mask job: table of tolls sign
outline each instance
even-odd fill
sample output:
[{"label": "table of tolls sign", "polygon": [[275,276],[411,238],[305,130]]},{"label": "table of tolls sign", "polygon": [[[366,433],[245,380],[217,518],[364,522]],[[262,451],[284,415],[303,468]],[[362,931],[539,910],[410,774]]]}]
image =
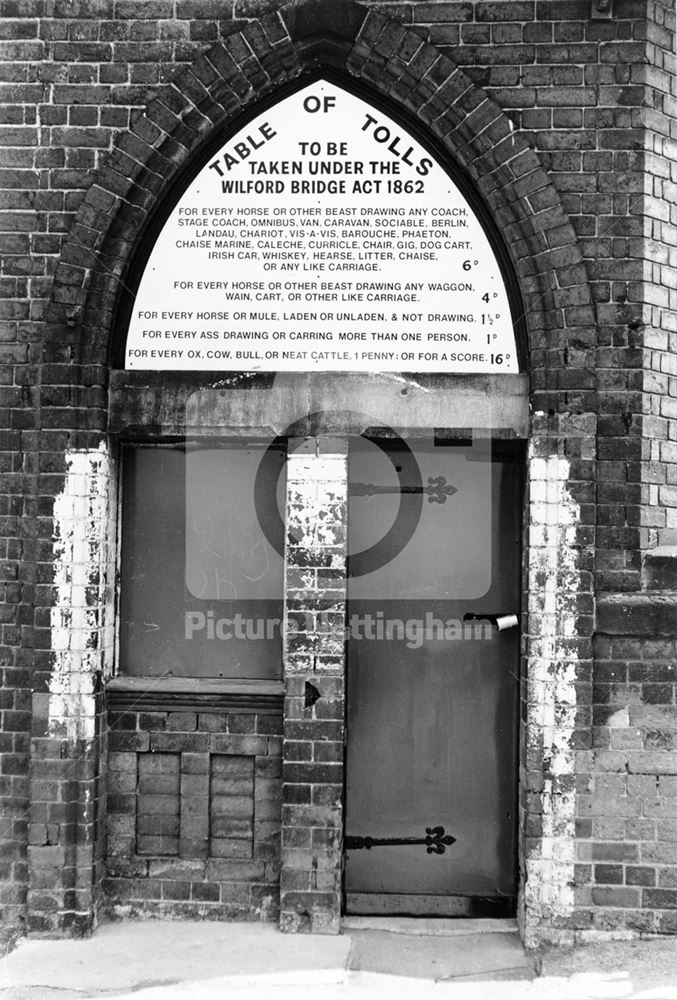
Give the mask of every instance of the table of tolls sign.
[{"label": "table of tolls sign", "polygon": [[287,97],[248,123],[207,162],[176,203],[150,253],[136,295],[126,342],[126,368],[151,370],[314,371],[517,372],[518,362],[508,297],[496,256],[480,223],[464,196],[435,158],[398,124],[356,96],[325,81],[318,81]]}]

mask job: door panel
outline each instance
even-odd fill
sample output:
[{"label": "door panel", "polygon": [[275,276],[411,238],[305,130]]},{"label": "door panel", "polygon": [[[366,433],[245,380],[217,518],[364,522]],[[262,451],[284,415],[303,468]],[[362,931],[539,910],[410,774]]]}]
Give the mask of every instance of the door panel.
[{"label": "door panel", "polygon": [[[491,615],[519,611],[520,487],[519,465],[509,461],[490,461],[475,448],[417,446],[412,449],[424,484],[440,475],[458,491],[441,503],[425,498],[413,533],[401,552],[379,570],[349,580],[345,888],[353,912],[370,911],[369,894],[389,894],[394,911],[457,913],[436,907],[434,897],[450,896],[511,898],[515,891],[516,734],[518,697],[518,629],[501,632],[462,620],[466,614]],[[396,521],[399,494],[350,497],[349,530],[351,552],[364,551]],[[394,484],[393,467],[407,470],[407,462],[361,440],[350,455],[350,483]],[[378,839],[425,838],[426,830],[440,825],[456,839],[440,853],[429,853],[425,843],[354,848],[354,838],[367,836]],[[416,513],[416,494],[400,499]],[[387,913],[387,902],[376,907]]]}]

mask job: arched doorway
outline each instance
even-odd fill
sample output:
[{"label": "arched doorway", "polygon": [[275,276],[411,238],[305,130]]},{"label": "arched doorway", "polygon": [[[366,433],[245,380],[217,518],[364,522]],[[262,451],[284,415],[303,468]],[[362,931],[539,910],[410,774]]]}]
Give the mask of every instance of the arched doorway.
[{"label": "arched doorway", "polygon": [[[207,659],[218,677],[254,679],[253,664],[234,669],[264,645],[246,641],[235,660],[231,633],[219,627],[241,616],[254,581],[277,580],[283,649],[270,648],[269,676],[306,685],[300,717],[284,716],[282,807],[282,880],[297,868],[299,854],[284,847],[309,835],[313,866],[324,853],[326,893],[311,879],[309,899],[338,901],[341,887],[347,912],[514,913],[516,894],[517,734],[520,665],[517,632],[502,636],[495,622],[519,626],[523,440],[527,425],[526,378],[520,372],[522,308],[505,247],[471,181],[429,142],[346,86],[320,75],[295,87],[207,150],[164,209],[130,268],[120,315],[119,359],[127,374],[190,373],[205,381],[228,366],[229,377],[186,398],[186,436],[205,461],[199,469],[186,443],[186,578],[214,583],[183,597],[183,582],[167,592],[152,552],[128,557],[130,532],[141,532],[123,495],[122,621],[119,671],[144,675],[140,645],[154,669],[176,662],[188,688]],[[232,427],[248,441],[261,432],[251,410],[254,397],[292,417],[277,438],[298,472],[279,499],[278,537],[273,539],[250,478],[238,465]],[[192,846],[176,793],[172,822],[137,805],[137,845],[208,860],[221,844]],[[253,562],[241,580],[233,570],[238,537],[251,538],[251,552],[266,544],[267,572],[257,576]],[[206,516],[193,497],[209,461],[212,504]],[[181,528],[170,515],[154,544],[158,556],[169,533],[181,557]],[[466,389],[475,409],[451,416],[448,398]],[[256,809],[252,803],[249,844],[231,844],[256,859]],[[493,411],[492,391],[513,393],[512,406]],[[142,619],[162,624],[140,636],[136,622],[143,606]],[[312,412],[302,402],[305,383],[318,401]],[[243,519],[253,500],[260,523],[248,526]],[[342,690],[347,661],[348,702],[344,726]],[[326,460],[336,466],[328,487],[322,469]],[[249,389],[231,381],[238,370],[251,381]],[[231,497],[234,482],[251,483],[238,498]],[[345,803],[342,795],[344,744],[347,749]],[[380,391],[379,403],[365,398],[367,388]],[[154,506],[173,488],[165,481]],[[508,436],[513,448],[490,446]],[[142,447],[133,462],[153,453]],[[329,402],[340,387],[341,405]]]},{"label": "arched doorway", "polygon": [[[130,241],[139,246],[147,229],[163,216],[155,213],[169,177],[186,180],[203,152],[212,123],[232,122],[232,135],[242,123],[242,101],[233,97],[239,77],[218,45],[195,68],[207,84],[204,95],[188,81],[173,84],[172,100],[184,101],[188,135],[180,115],[161,139],[155,131],[164,113],[156,106],[120,144],[116,163],[133,154],[136,166],[121,179],[114,169],[101,177],[81,215],[101,233],[95,266],[76,264],[67,250],[55,284],[53,320],[57,333],[66,325],[85,378],[85,361],[105,370],[114,308],[121,282],[129,279]],[[391,424],[407,426],[410,437],[429,427],[458,430],[468,427],[467,412],[485,421],[481,425],[506,436],[525,440],[525,376],[493,376],[455,383],[452,391],[436,377],[407,386],[392,379],[352,378],[349,387],[341,375],[292,378],[275,405],[262,407],[265,376],[255,376],[246,410],[234,413],[232,388],[243,383],[220,370],[207,381],[224,392],[204,415],[237,433],[288,430],[314,444],[305,468],[330,455],[340,467],[345,457],[340,445],[345,436],[369,429],[362,421],[314,418],[314,413],[339,411],[349,391],[351,411],[369,412],[368,399],[386,407]],[[544,312],[539,299],[560,267],[567,271],[559,302],[586,292],[584,278],[571,285],[571,261],[558,252],[567,238],[566,217],[555,209],[536,224],[532,205],[510,189],[517,176],[529,178],[534,190],[548,189],[548,179],[527,147],[515,141],[500,110],[478,95],[475,118],[463,103],[463,94],[475,91],[461,73],[432,51],[434,61],[421,66],[420,79],[408,88],[407,103],[448,152],[467,164],[469,174],[498,218],[512,260],[535,309]],[[342,798],[313,802],[315,781],[284,781],[301,800],[287,800],[281,818],[302,844],[287,840],[282,886],[282,905],[286,927],[336,928],[340,902]],[[151,383],[143,372],[112,371],[107,429],[112,440],[166,440],[185,431],[185,398],[204,389],[205,377],[166,372]],[[407,30],[397,25],[397,40],[387,41],[379,16],[361,14],[341,24],[340,63],[344,71],[369,81],[373,93],[389,94],[395,102],[402,85],[392,63],[384,73],[381,48],[402,42]],[[287,723],[311,728],[292,730],[288,743],[325,744],[322,727],[331,720],[322,713],[342,711],[341,678],[331,673],[338,665],[327,658],[328,676],[314,682],[289,670]],[[287,25],[297,63],[282,75],[287,79],[307,70],[311,54],[324,51],[327,63],[337,63],[328,36],[331,13],[324,7],[325,24],[319,26],[289,15]],[[533,454],[550,453],[570,430],[558,425],[556,410],[539,416]],[[537,410],[545,409],[546,393],[557,389],[559,374],[541,354],[533,399]],[[247,88],[245,102],[251,111],[257,98],[272,99],[272,78],[266,74],[263,84]],[[554,837],[568,837],[569,802],[558,798]],[[259,60],[265,61],[273,44],[259,37],[250,39]],[[440,75],[433,96],[429,92],[428,66],[435,64]],[[304,778],[303,762],[288,762],[287,772]],[[556,472],[566,492],[567,463],[559,462]],[[313,477],[293,479],[299,496]],[[111,879],[142,879],[121,868]],[[192,115],[188,90],[198,97],[198,115]],[[311,599],[311,589],[302,587],[292,600]],[[307,683],[321,691],[318,703],[306,705],[314,696]],[[530,905],[536,922],[541,914],[532,894]],[[320,835],[320,811],[331,832]],[[322,443],[329,436],[336,450],[327,452]],[[562,646],[557,655],[563,663],[570,652]],[[534,466],[535,482],[541,483],[542,468]],[[86,414],[87,425],[94,428],[96,414]],[[492,410],[491,400],[500,400],[499,415]],[[544,324],[532,323],[537,339]],[[552,229],[552,246],[542,241]],[[151,899],[142,896],[139,903],[151,905]],[[299,667],[307,651],[299,650]],[[317,794],[336,796],[334,789]],[[481,608],[482,613],[506,610]]]}]

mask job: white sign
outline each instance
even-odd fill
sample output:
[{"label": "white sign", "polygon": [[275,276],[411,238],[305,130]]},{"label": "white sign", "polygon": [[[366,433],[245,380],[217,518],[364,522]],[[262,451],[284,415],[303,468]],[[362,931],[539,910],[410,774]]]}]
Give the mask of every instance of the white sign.
[{"label": "white sign", "polygon": [[326,81],[318,81],[280,101],[226,142],[189,185],[165,223],[146,264],[133,307],[126,345],[126,368],[144,370],[297,371],[518,372],[518,361],[507,293],[495,255],[479,221],[466,199],[434,157],[399,125],[361,99]]}]

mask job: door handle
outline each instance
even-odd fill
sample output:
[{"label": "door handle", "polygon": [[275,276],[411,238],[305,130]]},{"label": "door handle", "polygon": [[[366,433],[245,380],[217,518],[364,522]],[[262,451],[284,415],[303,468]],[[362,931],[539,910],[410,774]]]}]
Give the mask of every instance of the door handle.
[{"label": "door handle", "polygon": [[502,631],[519,626],[519,618],[517,614],[513,613],[503,613],[497,614],[483,613],[466,613],[463,617],[463,621],[489,621],[498,631]]}]

